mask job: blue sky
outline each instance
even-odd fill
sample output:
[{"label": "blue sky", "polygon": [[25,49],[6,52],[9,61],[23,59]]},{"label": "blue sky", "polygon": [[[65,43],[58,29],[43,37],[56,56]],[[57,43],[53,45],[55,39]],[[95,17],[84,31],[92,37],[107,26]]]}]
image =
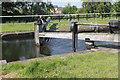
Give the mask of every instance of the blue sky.
[{"label": "blue sky", "polygon": [[82,6],[82,1],[80,0],[47,0],[53,3],[51,4],[58,5],[60,7],[64,7],[69,3],[71,4],[69,5],[74,5],[78,7],[79,8],[83,7]]},{"label": "blue sky", "polygon": [[[65,7],[69,2],[72,6],[73,5],[77,6],[77,8],[82,8],[82,3],[83,1],[87,1],[87,2],[91,0],[48,0],[49,1],[53,3],[51,4],[58,5],[60,7]],[[92,0],[95,2],[104,2],[105,1],[110,2],[112,1],[110,0]],[[112,0],[113,2],[117,2],[120,1],[120,0]],[[47,0],[46,0],[46,1],[47,1]]]},{"label": "blue sky", "polygon": [[71,2],[73,3],[69,2],[52,2],[52,4],[57,5],[60,7],[64,7],[69,3],[71,4],[69,5],[74,5],[78,7],[76,8],[81,8],[81,6],[82,8],[81,3],[75,2]]}]

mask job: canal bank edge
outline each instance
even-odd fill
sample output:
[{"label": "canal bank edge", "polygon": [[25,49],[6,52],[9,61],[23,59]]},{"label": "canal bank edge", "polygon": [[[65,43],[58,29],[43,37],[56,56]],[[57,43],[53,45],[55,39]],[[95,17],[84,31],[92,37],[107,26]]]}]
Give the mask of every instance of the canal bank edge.
[{"label": "canal bank edge", "polygon": [[26,31],[24,32],[14,32],[4,33],[0,34],[0,36],[2,39],[6,39],[17,38],[30,37],[34,37],[34,31]]},{"label": "canal bank edge", "polygon": [[[28,62],[41,59],[48,58],[53,58],[55,56],[60,56],[61,57],[71,55],[75,55],[77,53],[77,54],[81,54],[93,52],[98,52],[111,53],[119,53],[120,52],[118,48],[116,48],[110,49],[113,47],[111,45],[107,45],[112,47],[111,48],[107,47],[109,48],[103,47],[99,47],[89,50],[87,50],[74,53],[63,54],[59,55],[47,56],[48,57],[38,58],[30,59],[23,61],[19,61],[11,62],[7,63],[7,61],[3,60],[5,61],[5,65],[8,64],[12,64],[20,62],[21,63],[22,62],[26,62],[24,63]],[[26,32],[16,32],[4,33],[0,34],[1,38],[4,39],[11,39],[16,38],[29,37],[34,37],[34,31],[28,31]],[[119,48],[120,44],[117,44]],[[2,63],[1,61],[2,61],[4,61],[2,60],[0,61]]]},{"label": "canal bank edge", "polygon": [[[37,61],[42,60],[47,58],[50,59],[61,57],[61,58],[67,56],[72,56],[78,54],[83,54],[92,52],[96,52],[92,50],[84,50],[86,51],[82,51],[74,53],[61,54],[59,55],[48,56],[37,58],[29,59],[21,61],[15,61],[6,63],[5,65],[14,64],[22,63],[20,64],[24,63],[22,64],[26,63],[25,64],[30,62],[33,61]],[[4,61],[6,61],[5,59]],[[3,63],[3,65],[4,65],[4,64]]]},{"label": "canal bank edge", "polygon": [[79,54],[84,54],[89,53],[87,54],[94,52],[103,52],[107,54],[108,53],[115,53],[116,54],[117,52],[117,55],[120,51],[119,49],[114,49],[102,47],[98,47],[90,50],[86,50],[73,53],[62,54],[58,55],[49,56],[37,58],[29,59],[21,61],[18,61],[10,62],[2,65],[16,64],[20,63],[21,64],[25,64],[33,61],[37,61],[42,60],[48,58],[46,59],[51,59],[61,57],[62,58],[66,56],[73,56]]}]

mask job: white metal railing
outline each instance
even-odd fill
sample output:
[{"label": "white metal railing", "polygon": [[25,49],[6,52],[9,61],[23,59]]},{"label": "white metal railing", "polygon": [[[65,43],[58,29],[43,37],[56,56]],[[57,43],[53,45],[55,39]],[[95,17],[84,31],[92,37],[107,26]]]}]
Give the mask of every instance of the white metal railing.
[{"label": "white metal railing", "polygon": [[120,12],[115,12],[117,13],[89,13],[77,14],[60,14],[48,15],[24,15],[12,16],[0,16],[0,18],[11,17],[35,17],[48,16],[67,16],[72,15],[70,16],[81,15],[89,15],[102,14],[120,14]]}]

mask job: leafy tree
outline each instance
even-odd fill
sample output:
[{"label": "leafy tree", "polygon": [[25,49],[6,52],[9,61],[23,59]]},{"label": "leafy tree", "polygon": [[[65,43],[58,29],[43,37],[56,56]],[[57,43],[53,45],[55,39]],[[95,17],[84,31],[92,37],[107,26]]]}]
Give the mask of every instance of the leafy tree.
[{"label": "leafy tree", "polygon": [[109,13],[111,11],[112,5],[110,2],[84,2],[83,1],[82,6],[85,10],[86,13]]},{"label": "leafy tree", "polygon": [[24,8],[25,4],[26,3],[20,2],[2,2],[2,14],[5,15],[20,15],[22,13],[20,11]]},{"label": "leafy tree", "polygon": [[116,12],[120,12],[120,1],[118,2],[117,2],[113,5],[115,13]]},{"label": "leafy tree", "polygon": [[38,2],[40,3],[36,2],[3,2],[2,5],[2,9],[3,15],[29,15],[33,14],[31,15],[45,14],[50,14],[50,9],[53,9],[54,8],[52,4],[50,4],[52,3],[48,4],[44,2]]},{"label": "leafy tree", "polygon": [[[9,15],[10,14],[11,15],[13,10],[15,6],[13,2],[2,2],[2,15]],[[9,11],[9,12],[8,13],[8,11]]]},{"label": "leafy tree", "polygon": [[54,10],[54,6],[50,3],[51,4],[47,4],[47,8],[48,14],[51,14],[50,10]]},{"label": "leafy tree", "polygon": [[63,10],[62,13],[66,14],[69,13],[70,5],[69,3]]},{"label": "leafy tree", "polygon": [[[43,14],[41,15],[46,14],[50,14],[50,9],[53,8],[54,8],[52,4],[50,3],[48,4],[44,2],[38,2],[40,3],[36,2],[2,2],[2,15],[6,16],[13,15],[39,15]],[[15,20],[16,22],[16,20],[20,21],[24,20],[22,21],[29,21],[34,19],[32,18],[19,18],[21,19],[17,18],[13,18],[15,19],[9,18],[3,18],[3,20],[1,21],[5,22],[9,20],[9,21],[13,20],[11,21]]]},{"label": "leafy tree", "polygon": [[77,9],[77,7],[73,5],[72,7],[68,2],[68,5],[63,9],[62,13],[67,14],[72,14],[76,13]]},{"label": "leafy tree", "polygon": [[18,9],[20,10],[22,15],[25,15],[30,14],[31,3],[29,2],[24,2],[21,8],[22,9]]},{"label": "leafy tree", "polygon": [[110,2],[103,2],[98,5],[100,6],[98,6],[96,11],[99,13],[109,13],[111,10],[112,6]]},{"label": "leafy tree", "polygon": [[73,5],[70,10],[71,14],[76,13],[77,9],[77,7]]},{"label": "leafy tree", "polygon": [[76,13],[79,13],[77,14],[81,13],[85,13],[85,12],[84,8],[80,8],[78,9],[77,9]]}]

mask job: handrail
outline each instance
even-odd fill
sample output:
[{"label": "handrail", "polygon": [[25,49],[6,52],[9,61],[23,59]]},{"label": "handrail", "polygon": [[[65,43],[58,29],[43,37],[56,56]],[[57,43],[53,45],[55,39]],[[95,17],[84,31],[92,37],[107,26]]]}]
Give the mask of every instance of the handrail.
[{"label": "handrail", "polygon": [[[54,16],[66,16],[73,15],[71,16],[78,15],[90,15],[101,14],[99,13],[83,13],[81,14],[59,14],[47,15],[24,15],[12,16],[0,16],[0,18],[5,17],[3,18],[8,17],[36,17],[47,16],[45,17],[49,16],[47,17]],[[115,12],[117,13],[100,13],[103,14],[120,14],[120,12]]]}]

